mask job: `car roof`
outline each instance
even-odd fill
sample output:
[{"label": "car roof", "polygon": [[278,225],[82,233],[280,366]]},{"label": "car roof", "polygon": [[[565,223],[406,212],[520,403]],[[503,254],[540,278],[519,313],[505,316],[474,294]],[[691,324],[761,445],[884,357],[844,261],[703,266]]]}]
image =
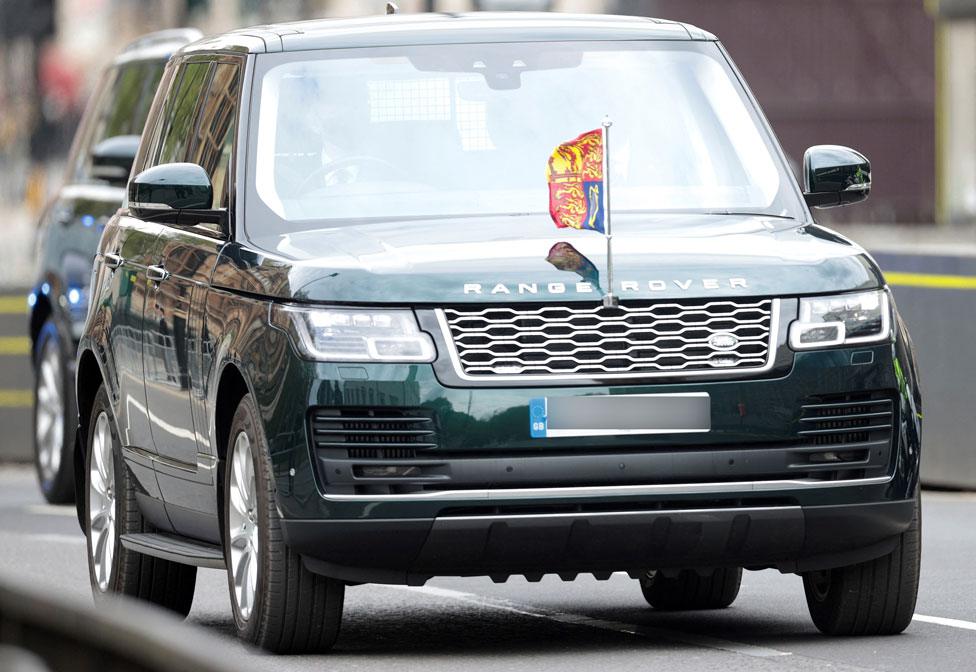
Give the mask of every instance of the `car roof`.
[{"label": "car roof", "polygon": [[182,49],[182,53],[209,51],[228,51],[242,53],[256,53],[344,48],[487,42],[570,41],[595,40],[715,40],[714,35],[689,24],[646,17],[524,12],[474,12],[469,13],[407,14],[383,15],[353,19],[326,19],[258,26],[233,31],[204,39]]},{"label": "car roof", "polygon": [[204,33],[194,28],[178,28],[158,31],[141,36],[126,46],[113,61],[113,66],[134,61],[149,60],[159,60],[166,61],[176,52],[185,46],[202,38]]}]

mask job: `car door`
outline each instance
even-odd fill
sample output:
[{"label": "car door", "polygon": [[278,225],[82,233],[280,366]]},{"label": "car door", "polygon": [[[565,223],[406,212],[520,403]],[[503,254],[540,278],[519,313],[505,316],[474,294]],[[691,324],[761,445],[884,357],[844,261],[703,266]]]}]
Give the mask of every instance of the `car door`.
[{"label": "car door", "polygon": [[[160,457],[192,470],[196,467],[196,443],[190,408],[189,386],[190,380],[187,333],[192,299],[200,264],[194,246],[199,235],[178,230],[176,221],[168,219],[160,224],[160,242],[147,266],[148,289],[143,332],[144,384],[152,445]],[[174,76],[180,81],[174,88],[145,168],[165,164],[189,161],[195,139],[195,130],[210,76],[211,63],[207,61],[179,62]]]},{"label": "car door", "polygon": [[106,231],[102,246],[102,264],[111,274],[111,321],[108,327],[108,346],[117,389],[119,428],[123,445],[148,450],[152,448],[152,439],[149,426],[143,378],[143,347],[144,317],[149,290],[146,274],[147,267],[156,257],[159,227],[148,225],[135,218],[122,215]]},{"label": "car door", "polygon": [[[147,269],[157,257],[156,253],[160,229],[159,224],[144,221],[122,212],[113,225],[106,228],[100,248],[102,265],[111,275],[111,322],[108,328],[109,354],[116,387],[117,413],[123,445],[151,452],[153,445],[145,393],[143,353],[144,321],[149,289]],[[166,90],[172,82],[172,73],[168,73],[160,84],[160,89]],[[158,111],[152,110],[150,116],[158,116]]]},{"label": "car door", "polygon": [[162,227],[156,261],[149,269],[153,277],[150,301],[147,306],[145,361],[145,384],[155,449],[161,459],[157,466],[157,475],[173,524],[206,537],[193,511],[217,517],[212,492],[214,457],[200,445],[198,437],[207,435],[207,420],[202,412],[203,385],[200,349],[204,301],[216,260],[226,240],[226,226],[239,104],[242,64],[236,57],[213,57],[212,62],[192,61],[181,66],[191,78],[199,77],[198,67],[207,66],[206,84],[188,131],[190,140],[182,157],[162,157],[201,165],[210,177],[214,196],[211,212],[205,217],[195,213],[184,214]]}]

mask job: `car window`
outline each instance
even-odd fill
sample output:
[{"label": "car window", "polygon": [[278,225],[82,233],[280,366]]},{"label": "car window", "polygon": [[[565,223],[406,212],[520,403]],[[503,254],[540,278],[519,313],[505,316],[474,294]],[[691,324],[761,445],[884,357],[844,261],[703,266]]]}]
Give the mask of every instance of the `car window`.
[{"label": "car window", "polygon": [[240,67],[231,63],[217,63],[213,66],[209,86],[200,109],[199,118],[195,123],[195,137],[187,160],[203,167],[210,177],[214,192],[213,208],[226,208],[228,204],[228,181],[235,134],[240,92]]},{"label": "car window", "polygon": [[207,82],[210,66],[209,62],[194,62],[180,66],[181,76],[167,103],[163,131],[159,141],[158,152],[149,165],[155,165],[187,161],[194,136],[195,123],[202,96]]},{"label": "car window", "polygon": [[155,91],[165,67],[163,61],[146,61],[133,63],[113,68],[108,71],[96,95],[97,101],[83,127],[81,139],[72,162],[72,174],[74,181],[88,181],[92,179],[92,149],[105,139],[128,135],[141,135],[146,121]]},{"label": "car window", "polygon": [[278,235],[367,218],[412,217],[460,217],[547,212],[546,164],[555,147],[599,126],[606,113],[613,119],[609,168],[616,212],[758,213],[799,218],[804,211],[770,135],[720,49],[712,43],[610,42],[472,44],[313,51],[260,55],[256,61],[254,107],[247,187],[262,215],[248,218],[261,228],[255,235]]},{"label": "car window", "polygon": [[152,165],[152,159],[156,155],[159,144],[161,131],[165,128],[167,104],[171,97],[173,91],[180,81],[176,75],[175,68],[171,66],[165,68],[155,96],[152,101],[138,152],[134,164],[133,171],[136,175]]}]

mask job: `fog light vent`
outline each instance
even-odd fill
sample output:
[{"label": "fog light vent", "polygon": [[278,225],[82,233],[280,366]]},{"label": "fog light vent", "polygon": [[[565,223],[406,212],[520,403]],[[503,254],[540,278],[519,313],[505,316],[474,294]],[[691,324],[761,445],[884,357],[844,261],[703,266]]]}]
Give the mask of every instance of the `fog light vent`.
[{"label": "fog light vent", "polygon": [[432,415],[428,410],[417,408],[367,408],[342,407],[313,409],[310,415],[310,432],[315,449],[328,451],[335,456],[343,453],[350,459],[374,459],[399,460],[416,458],[419,451],[437,448],[437,433]]},{"label": "fog light vent", "polygon": [[[890,439],[893,427],[893,403],[890,397],[867,393],[856,395],[827,395],[812,399],[801,407],[799,435],[805,442],[819,446],[843,446]],[[842,462],[843,451],[839,452],[826,451],[819,454],[823,462],[837,461]]]}]

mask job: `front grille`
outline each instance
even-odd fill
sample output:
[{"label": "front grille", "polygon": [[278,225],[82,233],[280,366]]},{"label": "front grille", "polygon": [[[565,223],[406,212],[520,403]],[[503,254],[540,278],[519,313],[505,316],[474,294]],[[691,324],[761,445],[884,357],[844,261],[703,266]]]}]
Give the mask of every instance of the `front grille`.
[{"label": "front grille", "polygon": [[471,377],[543,375],[595,375],[608,374],[659,375],[699,372],[744,371],[763,369],[770,362],[774,324],[774,300],[730,301],[635,302],[618,308],[555,306],[527,307],[490,307],[481,309],[447,308],[441,313],[457,355],[457,362],[463,374]]},{"label": "front grille", "polygon": [[310,428],[313,444],[316,449],[330,453],[338,453],[349,459],[410,459],[416,457],[417,452],[437,447],[437,438],[433,420],[429,413],[420,409],[374,409],[345,407],[313,409],[310,419]]}]

